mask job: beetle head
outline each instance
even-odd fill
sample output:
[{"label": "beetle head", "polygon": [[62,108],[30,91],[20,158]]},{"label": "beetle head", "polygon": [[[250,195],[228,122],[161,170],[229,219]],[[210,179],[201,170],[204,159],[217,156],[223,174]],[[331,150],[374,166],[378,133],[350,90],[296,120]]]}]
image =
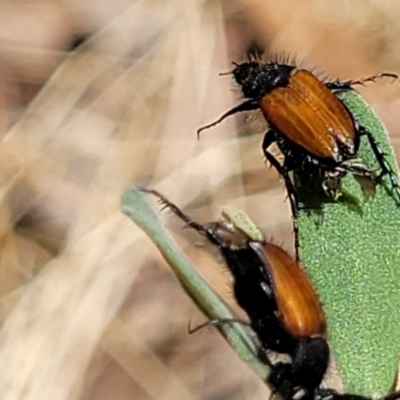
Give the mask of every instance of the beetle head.
[{"label": "beetle head", "polygon": [[289,65],[270,62],[265,64],[255,61],[237,64],[232,73],[236,82],[241,88],[245,98],[250,98],[259,99],[277,87],[284,87],[288,85],[291,72],[295,67]]}]

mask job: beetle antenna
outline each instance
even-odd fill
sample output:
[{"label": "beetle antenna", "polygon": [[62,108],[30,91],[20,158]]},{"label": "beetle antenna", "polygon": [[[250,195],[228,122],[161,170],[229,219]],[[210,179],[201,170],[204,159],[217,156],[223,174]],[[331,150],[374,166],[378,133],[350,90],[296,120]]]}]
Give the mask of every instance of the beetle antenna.
[{"label": "beetle antenna", "polygon": [[234,71],[228,71],[230,72],[225,72],[219,73],[219,76],[231,75],[233,72]]}]

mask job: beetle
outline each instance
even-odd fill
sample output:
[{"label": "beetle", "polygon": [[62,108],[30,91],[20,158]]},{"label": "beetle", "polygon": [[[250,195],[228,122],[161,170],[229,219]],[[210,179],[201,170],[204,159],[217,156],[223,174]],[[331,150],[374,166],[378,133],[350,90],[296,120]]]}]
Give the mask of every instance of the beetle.
[{"label": "beetle", "polygon": [[[232,74],[236,82],[240,87],[245,101],[224,114],[217,120],[198,129],[197,134],[218,124],[226,118],[239,112],[260,109],[269,126],[262,143],[262,149],[267,161],[273,166],[284,179],[291,207],[294,228],[296,256],[298,260],[299,247],[297,217],[299,208],[294,184],[289,174],[307,168],[312,174],[321,178],[323,191],[331,198],[336,199],[340,193],[341,178],[349,172],[360,182],[370,180],[374,186],[386,175],[389,177],[393,191],[400,202],[400,186],[397,176],[371,132],[357,122],[347,107],[333,92],[340,90],[352,90],[354,85],[360,85],[385,77],[397,78],[397,74],[381,73],[359,80],[322,82],[311,72],[305,69],[297,69],[295,66],[273,62],[248,61],[241,64],[236,64]],[[379,175],[357,156],[362,136],[366,136],[380,168]],[[269,149],[275,142],[285,159],[281,164]]]},{"label": "beetle", "polygon": [[248,315],[251,326],[256,333],[264,350],[287,354],[292,358],[292,363],[275,363],[269,382],[279,391],[280,384],[286,386],[290,380],[290,398],[298,397],[300,399],[307,398],[321,383],[329,362],[329,347],[324,337],[326,329],[326,320],[318,296],[300,264],[279,247],[271,243],[250,238],[248,234],[226,219],[202,225],[194,221],[158,192],[147,188],[139,188],[144,192],[149,193],[157,197],[164,208],[168,208],[186,223],[218,248],[234,278],[233,287],[234,295],[239,305]]},{"label": "beetle", "polygon": [[[264,351],[273,351],[279,353],[288,354],[291,358],[291,362],[279,362],[274,364],[263,354],[263,358],[271,367],[271,372],[267,380],[275,392],[279,393],[284,400],[371,400],[370,398],[353,394],[340,394],[334,390],[320,387],[328,366],[330,351],[326,339],[326,319],[317,294],[300,264],[279,247],[267,241],[256,239],[227,216],[221,220],[205,224],[201,224],[193,220],[165,197],[155,190],[141,187],[141,191],[156,196],[164,208],[168,208],[189,226],[218,248],[234,278],[233,288],[236,300],[249,317],[251,326],[257,335]],[[400,397],[400,390],[383,397],[379,400],[395,400]]]}]

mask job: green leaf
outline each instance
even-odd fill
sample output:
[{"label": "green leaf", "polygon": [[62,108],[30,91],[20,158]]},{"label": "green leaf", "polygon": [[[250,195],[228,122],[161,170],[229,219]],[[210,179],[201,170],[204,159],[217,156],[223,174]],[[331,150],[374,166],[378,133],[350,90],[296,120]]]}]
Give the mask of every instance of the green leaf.
[{"label": "green leaf", "polygon": [[[234,318],[225,304],[221,299],[198,274],[194,268],[182,254],[166,232],[153,211],[144,198],[143,194],[135,188],[133,187],[126,189],[121,200],[121,209],[127,215],[144,231],[157,247],[180,281],[184,289],[206,315],[210,320],[221,319],[230,319]],[[257,357],[257,347],[247,331],[240,323],[227,323],[218,327],[221,331],[240,357],[265,381],[268,373],[268,369]]]},{"label": "green leaf", "polygon": [[[347,176],[344,180],[343,190],[347,194],[342,201],[323,205],[322,213],[318,216],[301,211],[299,219],[301,258],[321,297],[328,320],[328,339],[334,350],[339,369],[347,391],[368,396],[387,394],[392,388],[396,375],[400,340],[400,210],[390,189],[389,181],[386,177],[383,184],[378,186],[374,197],[365,199],[359,186],[353,177]],[[373,112],[357,93],[350,90],[339,94],[358,122],[369,130],[380,144],[387,156],[393,168],[397,171],[392,150],[388,143],[387,132]],[[367,138],[362,138],[359,155],[368,165],[379,168],[368,142]]]}]

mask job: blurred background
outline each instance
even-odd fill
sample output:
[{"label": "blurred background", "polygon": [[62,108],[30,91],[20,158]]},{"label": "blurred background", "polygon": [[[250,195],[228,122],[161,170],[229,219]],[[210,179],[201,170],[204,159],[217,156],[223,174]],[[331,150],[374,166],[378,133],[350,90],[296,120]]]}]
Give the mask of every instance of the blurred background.
[{"label": "blurred background", "polygon": [[[155,187],[200,222],[216,219],[223,204],[233,204],[245,210],[272,240],[293,254],[292,227],[284,188],[276,173],[265,166],[260,146],[264,126],[259,117],[239,115],[204,133],[198,142],[195,129],[211,121],[241,100],[230,76],[218,76],[232,69],[232,61],[241,62],[252,43],[265,47],[268,55],[284,55],[333,79],[358,79],[381,71],[400,73],[400,3],[394,0],[311,1],[280,0],[204,1],[156,0],[22,1],[0,1],[0,319],[0,399],[162,400],[267,399],[268,390],[211,326],[188,336],[188,324],[196,325],[205,321],[147,237],[118,210],[122,189],[131,184]],[[160,216],[193,264],[233,308],[229,275],[215,252],[166,211]],[[359,89],[387,126],[396,152],[400,155],[400,85],[382,79]]]}]

